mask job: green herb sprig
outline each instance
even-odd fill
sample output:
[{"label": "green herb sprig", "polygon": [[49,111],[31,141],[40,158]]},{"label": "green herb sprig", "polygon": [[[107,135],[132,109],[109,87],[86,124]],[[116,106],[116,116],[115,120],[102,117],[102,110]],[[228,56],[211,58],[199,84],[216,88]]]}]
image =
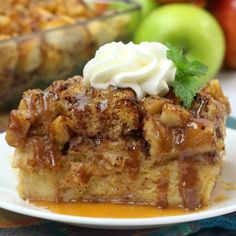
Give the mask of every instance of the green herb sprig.
[{"label": "green herb sprig", "polygon": [[205,75],[208,69],[207,66],[197,61],[193,60],[190,59],[183,55],[182,51],[181,51],[170,45],[168,45],[169,50],[167,51],[167,55],[168,59],[172,60],[177,68],[176,72],[175,79],[172,84],[172,86],[174,90],[175,95],[180,98],[183,103],[183,104],[187,109],[190,108],[193,100],[200,87],[201,83],[199,77]]}]

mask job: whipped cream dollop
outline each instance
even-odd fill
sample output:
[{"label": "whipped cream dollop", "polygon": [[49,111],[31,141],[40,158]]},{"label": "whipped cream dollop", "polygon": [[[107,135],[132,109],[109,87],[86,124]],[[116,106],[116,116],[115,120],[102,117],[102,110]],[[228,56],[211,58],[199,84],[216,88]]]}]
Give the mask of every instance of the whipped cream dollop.
[{"label": "whipped cream dollop", "polygon": [[163,44],[156,42],[144,42],[139,44],[135,44],[131,42],[127,44],[120,42],[113,42],[101,46],[97,51],[94,58],[89,61],[85,66],[83,71],[84,83],[85,86],[91,86],[97,89],[105,89],[110,85],[122,88],[130,88],[134,90],[137,95],[138,99],[142,99],[146,95],[157,95],[162,96],[168,92],[170,83],[174,80],[176,69],[173,62],[167,58],[167,52],[168,48]]}]

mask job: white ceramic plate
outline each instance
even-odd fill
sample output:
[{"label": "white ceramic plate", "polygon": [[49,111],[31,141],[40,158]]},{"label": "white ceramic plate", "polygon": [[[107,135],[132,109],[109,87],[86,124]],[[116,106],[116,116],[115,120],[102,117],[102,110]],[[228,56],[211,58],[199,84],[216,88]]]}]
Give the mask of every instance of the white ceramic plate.
[{"label": "white ceramic plate", "polygon": [[[150,218],[132,218],[126,219],[81,217],[59,214],[53,213],[46,210],[31,205],[21,200],[16,192],[16,172],[10,168],[10,158],[13,153],[14,149],[8,146],[5,141],[5,134],[0,134],[0,141],[1,152],[0,157],[0,207],[11,211],[31,216],[65,223],[94,228],[119,229],[133,229],[157,227],[172,224],[198,220],[213,217],[236,211],[236,190],[229,191],[226,193],[227,197],[224,201],[216,203],[207,209],[185,215],[156,217]],[[236,135],[236,131],[231,129],[227,129],[226,146],[227,154],[224,162],[223,171],[223,180],[231,182],[236,181],[236,149],[235,145]]]}]

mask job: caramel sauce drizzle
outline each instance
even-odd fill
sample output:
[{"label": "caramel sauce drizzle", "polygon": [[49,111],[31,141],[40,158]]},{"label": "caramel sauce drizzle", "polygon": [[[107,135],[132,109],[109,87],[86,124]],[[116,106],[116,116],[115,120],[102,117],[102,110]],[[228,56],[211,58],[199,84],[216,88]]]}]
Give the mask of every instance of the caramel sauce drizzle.
[{"label": "caramel sauce drizzle", "polygon": [[199,197],[199,192],[197,184],[198,180],[197,170],[195,166],[193,164],[189,163],[186,161],[182,161],[182,163],[180,165],[180,177],[179,190],[183,200],[183,203],[184,207],[192,210],[197,208],[200,206]]},{"label": "caramel sauce drizzle", "polygon": [[136,174],[139,172],[140,164],[139,155],[138,155],[140,152],[140,148],[136,145],[129,144],[127,148],[128,148],[128,152],[129,152],[130,159],[126,161],[126,165],[129,170],[130,170],[131,176],[133,178],[135,178]]},{"label": "caramel sauce drizzle", "polygon": [[156,205],[158,206],[156,207],[163,208],[167,208],[168,206],[168,191],[169,179],[168,181],[169,177],[169,173],[167,171],[167,173],[163,171],[161,172],[161,176],[163,176],[163,178],[157,185],[157,190],[158,196]]},{"label": "caramel sauce drizzle", "polygon": [[31,139],[32,145],[33,143],[34,157],[35,161],[40,165],[45,167],[48,166],[53,168],[54,167],[58,167],[60,163],[60,155],[56,145],[52,140],[49,140],[46,136],[46,140],[41,137],[34,137]]}]

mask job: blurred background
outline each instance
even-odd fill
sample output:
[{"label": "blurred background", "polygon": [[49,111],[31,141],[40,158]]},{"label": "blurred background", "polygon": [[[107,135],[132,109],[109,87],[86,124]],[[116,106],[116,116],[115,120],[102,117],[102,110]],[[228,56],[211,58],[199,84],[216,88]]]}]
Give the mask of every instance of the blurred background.
[{"label": "blurred background", "polygon": [[213,78],[219,78],[225,93],[229,98],[232,108],[231,119],[236,120],[236,0],[100,0],[5,0],[0,2],[0,129],[6,129],[9,111],[16,107],[24,91],[31,88],[44,88],[53,81],[59,79],[65,79],[76,74],[81,74],[83,67],[88,60],[93,57],[98,47],[108,42],[115,41],[133,41],[137,43],[144,41],[158,41],[164,43],[170,43],[183,51],[183,53],[206,64],[208,68],[208,74],[202,78],[203,83]]}]

